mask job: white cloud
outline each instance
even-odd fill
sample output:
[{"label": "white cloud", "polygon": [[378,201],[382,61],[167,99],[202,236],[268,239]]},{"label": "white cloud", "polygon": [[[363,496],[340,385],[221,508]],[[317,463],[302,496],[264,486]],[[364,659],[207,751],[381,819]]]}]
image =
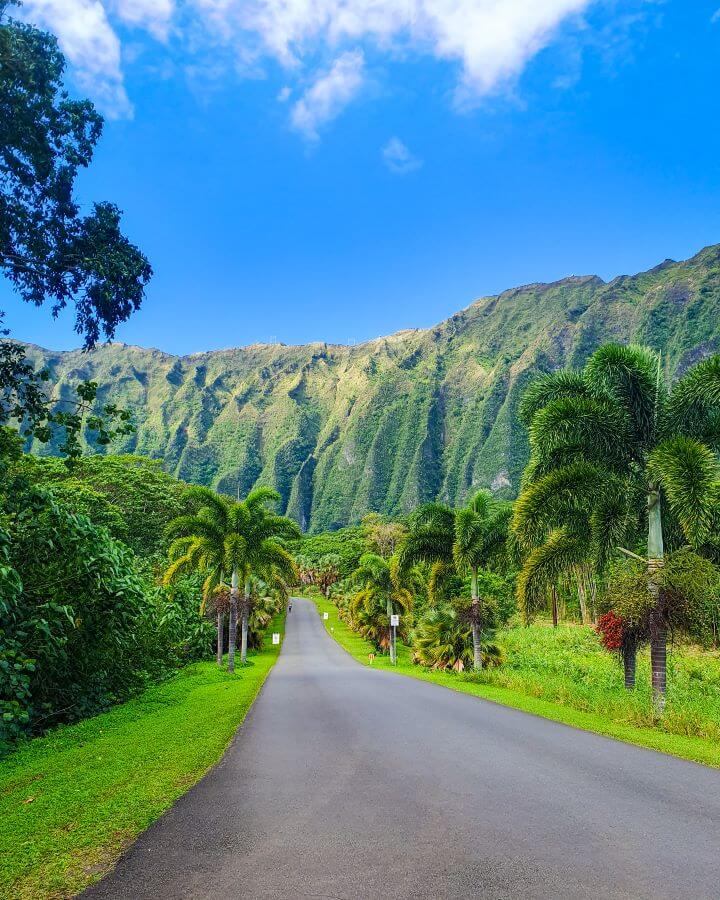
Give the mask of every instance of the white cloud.
[{"label": "white cloud", "polygon": [[105,9],[99,0],[25,0],[19,12],[25,19],[53,31],[57,36],[61,48],[74,68],[76,79],[80,87],[95,99],[109,116],[126,116],[131,114],[132,108],[125,91],[120,64],[121,53],[120,42],[108,19]]},{"label": "white cloud", "polygon": [[395,174],[404,175],[416,170],[422,167],[423,161],[412,153],[402,140],[397,137],[393,137],[383,148],[381,152],[383,160],[388,169]]},{"label": "white cloud", "polygon": [[316,136],[318,127],[333,118],[358,91],[361,79],[363,52],[426,55],[448,62],[457,69],[456,106],[473,107],[485,96],[512,86],[532,58],[555,39],[560,28],[603,0],[182,0],[25,0],[24,15],[55,31],[84,88],[118,112],[130,108],[123,88],[118,31],[123,25],[143,30],[159,41],[176,40],[189,63],[200,67],[222,47],[238,61],[237,72],[260,75],[271,60],[283,66],[302,85],[308,77],[307,70],[318,59],[336,59],[329,71],[321,71],[302,99],[292,107],[292,123],[307,135]]},{"label": "white cloud", "polygon": [[175,0],[113,0],[109,5],[111,10],[116,13],[119,19],[126,24],[147,30],[158,40],[165,41],[168,37],[170,23],[175,12]]},{"label": "white cloud", "polygon": [[318,140],[318,128],[337,117],[345,107],[358,93],[363,83],[364,54],[358,50],[344,52],[335,60],[329,70],[320,74],[315,81],[292,107],[291,120],[294,127],[300,131],[310,140]]},{"label": "white cloud", "polygon": [[279,92],[277,96],[278,102],[282,103],[286,103],[290,98],[292,91],[289,86],[284,86]]},{"label": "white cloud", "polygon": [[196,5],[222,12],[225,23],[234,19],[244,29],[258,35],[267,52],[286,64],[299,63],[307,51],[322,46],[338,46],[344,41],[366,41],[385,47],[400,43],[461,65],[457,100],[467,103],[495,90],[521,73],[528,61],[552,40],[559,26],[571,16],[589,8],[595,0],[249,0],[192,0]]}]

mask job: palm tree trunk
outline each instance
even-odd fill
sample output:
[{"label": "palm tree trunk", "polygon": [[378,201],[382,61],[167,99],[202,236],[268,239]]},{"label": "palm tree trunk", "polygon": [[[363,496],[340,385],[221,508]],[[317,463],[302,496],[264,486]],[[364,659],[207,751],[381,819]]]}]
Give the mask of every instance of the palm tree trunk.
[{"label": "palm tree trunk", "polygon": [[238,574],[235,569],[232,574],[230,598],[229,635],[228,662],[228,670],[230,673],[234,672],[235,666],[235,653],[237,637],[238,599],[239,592],[238,587]]},{"label": "palm tree trunk", "polygon": [[558,627],[558,602],[557,589],[554,585],[552,588],[552,595],[551,599],[552,605],[552,613],[553,627],[556,628]]},{"label": "palm tree trunk", "polygon": [[218,666],[222,666],[224,629],[224,616],[222,612],[218,611],[217,614],[217,630],[216,653],[216,657]]},{"label": "palm tree trunk", "polygon": [[665,706],[667,675],[667,630],[665,622],[658,574],[664,565],[664,545],[663,540],[660,491],[656,486],[650,486],[648,494],[648,589],[653,599],[653,608],[650,620],[650,646],[653,700],[656,711],[662,715]]},{"label": "palm tree trunk", "polygon": [[241,640],[241,663],[244,664],[247,658],[248,636],[248,627],[250,596],[250,583],[246,580],[242,609]]},{"label": "palm tree trunk", "polygon": [[471,569],[471,621],[473,645],[474,670],[478,671],[482,670],[481,632],[480,621],[480,606],[478,593],[477,572],[477,568]]},{"label": "palm tree trunk", "polygon": [[634,690],[636,683],[636,665],[637,645],[634,639],[626,639],[623,641],[622,654],[624,673],[624,682],[626,690]]},{"label": "palm tree trunk", "polygon": [[[389,625],[389,648],[391,664],[395,665],[396,661],[396,650],[394,638],[394,630],[390,624]],[[389,624],[393,614],[393,608],[392,601],[388,598],[386,608]]]}]

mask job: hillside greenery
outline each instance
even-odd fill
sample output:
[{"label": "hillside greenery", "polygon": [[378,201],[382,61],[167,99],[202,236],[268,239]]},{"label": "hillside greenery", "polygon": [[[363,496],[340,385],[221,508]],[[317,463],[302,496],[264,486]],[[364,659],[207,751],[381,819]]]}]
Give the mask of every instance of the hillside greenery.
[{"label": "hillside greenery", "polygon": [[[296,520],[304,530],[318,532],[358,523],[368,511],[404,516],[421,503],[437,499],[459,508],[480,488],[488,488],[502,498],[516,495],[529,452],[527,432],[518,416],[519,399],[535,374],[580,365],[605,341],[636,342],[663,351],[663,376],[669,381],[720,347],[720,246],[712,246],[683,263],[667,262],[648,272],[603,283],[598,277],[573,277],[551,284],[533,284],[480,300],[431,330],[405,332],[352,347],[317,344],[302,346],[260,345],[183,357],[117,344],[102,346],[89,353],[59,353],[28,346],[27,352],[34,365],[47,367],[56,397],[67,398],[81,379],[99,382],[99,399],[133,410],[137,430],[113,445],[113,450],[162,459],[166,470],[184,481],[208,485],[236,497],[259,485],[273,487],[281,496],[281,511]],[[56,451],[53,442],[32,447],[42,455]]]}]

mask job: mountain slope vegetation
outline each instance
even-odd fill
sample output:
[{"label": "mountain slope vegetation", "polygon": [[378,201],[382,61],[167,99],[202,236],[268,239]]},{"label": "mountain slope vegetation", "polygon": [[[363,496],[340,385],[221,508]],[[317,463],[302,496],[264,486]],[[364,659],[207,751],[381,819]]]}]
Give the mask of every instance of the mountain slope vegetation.
[{"label": "mountain slope vegetation", "polygon": [[[436,497],[458,506],[479,487],[488,487],[500,496],[514,496],[528,456],[527,438],[516,414],[519,397],[534,373],[579,365],[605,341],[639,342],[661,350],[668,381],[720,347],[720,245],[707,248],[686,262],[667,261],[643,274],[619,277],[607,283],[595,276],[569,277],[551,284],[532,284],[479,300],[434,328],[404,332],[351,347],[318,343],[301,346],[259,345],[180,357],[116,343],[90,351],[52,352],[29,346],[28,355],[36,364],[48,366],[57,397],[68,397],[81,379],[98,381],[101,397],[133,410],[137,431],[114,446],[113,451],[162,458],[168,471],[180,478],[244,496],[254,485],[270,485],[281,494],[283,510],[306,530],[319,531],[358,521],[369,510],[396,515]],[[53,444],[33,450],[52,454]]]}]

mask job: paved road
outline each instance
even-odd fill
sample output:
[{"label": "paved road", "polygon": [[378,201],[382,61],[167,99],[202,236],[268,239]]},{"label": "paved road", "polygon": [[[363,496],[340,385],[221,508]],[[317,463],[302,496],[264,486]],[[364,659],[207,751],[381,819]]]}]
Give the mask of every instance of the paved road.
[{"label": "paved road", "polygon": [[554,898],[720,898],[720,773],[562,726],[435,686],[358,665],[327,636],[311,603],[295,600],[281,657],[223,761],[139,839],[110,876],[86,894],[89,898],[167,898],[347,898]]}]

